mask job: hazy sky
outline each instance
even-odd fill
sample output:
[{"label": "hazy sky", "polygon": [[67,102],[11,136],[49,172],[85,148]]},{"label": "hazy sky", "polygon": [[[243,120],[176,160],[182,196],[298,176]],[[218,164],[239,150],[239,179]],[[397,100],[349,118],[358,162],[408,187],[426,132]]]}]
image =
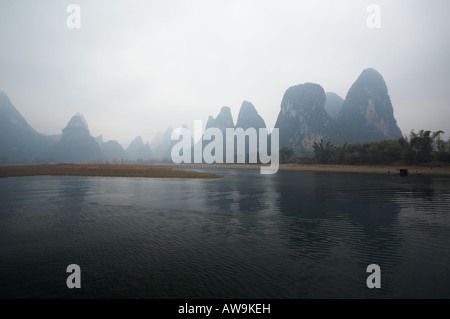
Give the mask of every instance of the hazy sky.
[{"label": "hazy sky", "polygon": [[[383,75],[388,87],[397,121],[404,135],[412,129],[442,129],[450,134],[450,0],[410,0],[365,1],[361,0],[240,0],[76,1],[34,1],[0,0],[0,90],[5,92],[26,119],[38,132],[57,135],[77,111],[85,115],[93,136],[102,134],[105,140],[115,139],[125,146],[137,135],[150,142],[158,131],[185,124],[192,129],[194,120],[202,119],[205,125],[208,115],[216,116],[223,105],[230,106],[235,122],[243,99],[252,102],[270,127],[274,127],[284,92],[291,86],[307,82],[315,82],[345,98],[345,94],[364,68],[373,67]],[[81,7],[81,29],[69,29],[65,23],[69,15],[65,10],[73,2]],[[367,6],[372,3],[380,5],[381,29],[368,29],[366,22],[368,17]]]}]

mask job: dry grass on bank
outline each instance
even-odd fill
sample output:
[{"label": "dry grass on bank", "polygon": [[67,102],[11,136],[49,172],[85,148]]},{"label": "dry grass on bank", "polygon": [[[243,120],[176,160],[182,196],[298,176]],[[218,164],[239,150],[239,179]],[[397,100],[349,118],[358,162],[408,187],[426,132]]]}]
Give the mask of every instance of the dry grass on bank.
[{"label": "dry grass on bank", "polygon": [[220,178],[221,176],[213,174],[203,173],[191,171],[186,171],[173,169],[174,166],[158,165],[121,164],[42,164],[38,165],[28,165],[8,166],[0,167],[0,177],[40,176],[93,176],[116,177],[137,177],[160,178]]}]

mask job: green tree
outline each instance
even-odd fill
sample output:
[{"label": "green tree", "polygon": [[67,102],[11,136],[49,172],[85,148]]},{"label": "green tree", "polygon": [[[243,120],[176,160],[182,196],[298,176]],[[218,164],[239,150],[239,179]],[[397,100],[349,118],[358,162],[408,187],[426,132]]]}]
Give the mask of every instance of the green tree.
[{"label": "green tree", "polygon": [[444,144],[443,144],[440,136],[445,133],[443,132],[445,131],[440,130],[439,131],[433,132],[431,136],[433,142],[432,143],[432,147],[433,151],[436,155],[440,155],[438,154],[442,153],[446,151],[443,149]]},{"label": "green tree", "polygon": [[292,147],[284,146],[280,149],[279,155],[280,159],[280,163],[290,163],[294,161],[294,159],[293,157],[295,153],[295,151]]},{"label": "green tree", "polygon": [[329,141],[324,145],[323,139],[322,138],[319,142],[315,141],[313,146],[314,152],[314,157],[315,161],[321,164],[325,164],[329,163],[336,149],[336,147],[331,144],[331,141]]},{"label": "green tree", "polygon": [[410,136],[410,144],[411,150],[413,154],[414,160],[418,162],[427,162],[431,161],[432,157],[433,147],[433,139],[431,136],[431,131],[426,131],[422,130],[418,133],[416,133],[412,130]]}]

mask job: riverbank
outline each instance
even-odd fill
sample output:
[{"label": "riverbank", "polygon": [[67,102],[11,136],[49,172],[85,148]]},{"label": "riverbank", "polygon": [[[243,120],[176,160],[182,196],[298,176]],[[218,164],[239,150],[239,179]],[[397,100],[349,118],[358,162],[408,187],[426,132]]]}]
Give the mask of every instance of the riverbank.
[{"label": "riverbank", "polygon": [[[116,177],[180,178],[220,178],[220,175],[200,172],[196,172],[191,170],[185,171],[183,168],[193,169],[198,168],[226,168],[249,169],[260,170],[260,164],[232,164],[228,165],[220,164],[215,164],[211,165],[205,164],[38,164],[34,165],[0,166],[0,178],[5,177],[36,176],[93,176]],[[322,165],[310,164],[306,165],[296,164],[280,164],[279,170],[288,171],[333,172],[348,173],[358,173],[388,175],[397,175],[397,170],[400,168],[408,169],[409,175],[428,176],[450,177],[450,166],[436,166],[382,165],[373,166],[367,165]]]},{"label": "riverbank", "polygon": [[437,167],[431,166],[398,165],[381,165],[377,166],[363,165],[310,165],[288,164],[280,164],[280,170],[290,170],[307,171],[330,172],[357,173],[379,174],[386,175],[397,175],[397,169],[407,169],[409,175],[434,176],[441,176],[450,177],[450,166],[441,166]]},{"label": "riverbank", "polygon": [[[450,166],[440,165],[442,166],[428,166],[406,165],[401,164],[395,165],[329,165],[307,164],[279,164],[279,170],[290,171],[300,171],[323,172],[357,173],[375,174],[384,175],[397,175],[397,169],[408,169],[409,175],[431,176],[450,177]],[[211,165],[201,164],[180,164],[178,165],[167,165],[171,167],[184,168],[203,168],[212,167],[229,168],[252,169],[260,169],[260,164],[232,164],[228,165],[218,164]]]},{"label": "riverbank", "polygon": [[29,165],[7,166],[0,167],[0,178],[9,177],[36,176],[92,176],[115,177],[135,177],[158,178],[220,178],[220,175],[173,169],[176,166],[161,165],[127,164],[39,164],[37,165]]}]

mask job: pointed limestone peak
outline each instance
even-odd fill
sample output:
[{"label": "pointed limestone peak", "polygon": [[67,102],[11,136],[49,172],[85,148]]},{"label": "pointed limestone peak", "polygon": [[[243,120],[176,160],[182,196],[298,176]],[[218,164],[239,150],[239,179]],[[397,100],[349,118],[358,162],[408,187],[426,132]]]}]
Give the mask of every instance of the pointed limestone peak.
[{"label": "pointed limestone peak", "polygon": [[242,103],[240,111],[245,112],[256,112],[256,109],[252,103],[248,101],[244,100]]},{"label": "pointed limestone peak", "polygon": [[379,81],[384,83],[384,80],[382,76],[378,71],[373,68],[368,68],[363,70],[358,78],[359,81],[369,80],[370,81]]},{"label": "pointed limestone peak", "polygon": [[84,114],[82,114],[78,112],[79,113],[77,113],[73,116],[78,116],[81,120],[86,128],[86,129],[90,130],[89,129],[86,119],[85,121],[85,117],[82,115]]},{"label": "pointed limestone peak", "polygon": [[230,107],[226,106],[223,106],[220,111],[218,117],[221,116],[226,116],[230,115],[231,117],[231,111]]},{"label": "pointed limestone peak", "polygon": [[305,154],[312,153],[313,149],[313,143],[321,139],[329,140],[333,132],[333,125],[332,120],[325,110],[324,105],[326,100],[325,91],[319,84],[310,83],[306,83],[290,87],[285,93],[281,105],[281,109],[276,122],[275,127],[280,129],[280,146],[289,146]]},{"label": "pointed limestone peak", "polygon": [[[353,107],[353,111],[361,110],[360,107],[365,104],[368,99],[373,99],[377,97],[388,97],[388,91],[387,86],[383,77],[379,72],[372,68],[369,68],[362,71],[355,82],[354,82],[349,90],[345,99],[344,108]],[[352,103],[346,103],[349,99]]]},{"label": "pointed limestone peak", "polygon": [[210,128],[211,127],[215,127],[215,119],[211,116],[209,116],[207,121],[206,124],[206,129]]},{"label": "pointed limestone peak", "polygon": [[281,108],[282,112],[289,112],[292,108],[292,110],[299,111],[303,110],[308,111],[315,108],[315,106],[319,105],[324,106],[326,99],[325,92],[322,86],[318,84],[312,83],[306,83],[290,87],[285,93],[282,102]]},{"label": "pointed limestone peak", "polygon": [[51,152],[52,158],[62,162],[89,162],[101,160],[104,158],[99,145],[90,134],[85,120],[82,115],[76,114],[70,120],[67,125],[62,131],[62,138],[56,143]]},{"label": "pointed limestone peak", "polygon": [[265,122],[259,114],[253,104],[247,101],[243,101],[238,117],[237,123],[236,124],[236,128],[240,127],[245,130],[252,127],[256,129],[261,128],[266,128]]},{"label": "pointed limestone peak", "polygon": [[141,136],[137,136],[131,143],[129,147],[131,147],[131,145],[140,145],[140,146],[144,145],[144,143]]},{"label": "pointed limestone peak", "polygon": [[39,134],[30,126],[11,102],[8,96],[4,92],[0,92],[0,158],[17,161],[27,160],[31,158],[35,158],[43,154],[43,150],[49,145],[50,140]]},{"label": "pointed limestone peak", "polygon": [[223,106],[215,120],[214,126],[225,132],[226,128],[234,128],[234,122],[232,117],[231,110],[228,106]]},{"label": "pointed limestone peak", "polygon": [[62,130],[63,134],[69,134],[78,132],[79,133],[83,133],[89,135],[90,135],[88,127],[86,121],[82,115],[78,113],[72,117],[65,128]]},{"label": "pointed limestone peak", "polygon": [[127,157],[129,160],[134,161],[147,160],[153,157],[153,156],[152,152],[148,143],[144,143],[141,136],[137,136],[131,143],[128,147],[126,151]]},{"label": "pointed limestone peak", "polygon": [[12,103],[6,93],[0,91],[0,125],[4,128],[10,125],[24,129],[31,133],[35,134],[34,130],[26,121],[20,113]]},{"label": "pointed limestone peak", "polygon": [[363,70],[348,92],[339,117],[346,132],[345,137],[345,142],[358,143],[365,142],[369,142],[386,139],[395,139],[402,136],[401,132],[394,117],[393,108],[388,92],[387,86],[381,74],[373,68]]}]

